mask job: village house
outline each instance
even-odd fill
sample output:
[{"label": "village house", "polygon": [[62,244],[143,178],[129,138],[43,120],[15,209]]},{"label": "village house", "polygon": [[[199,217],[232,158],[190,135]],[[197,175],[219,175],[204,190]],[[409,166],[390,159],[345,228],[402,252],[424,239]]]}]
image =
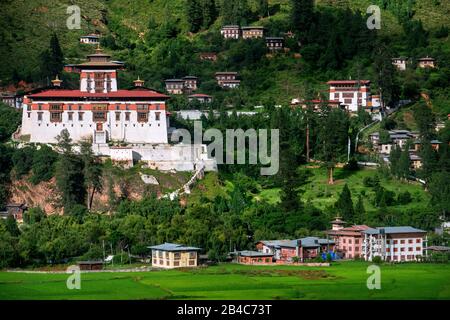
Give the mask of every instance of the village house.
[{"label": "village house", "polygon": [[292,263],[294,258],[297,257],[301,262],[316,258],[322,253],[333,252],[335,245],[333,240],[321,239],[317,237],[306,237],[301,239],[291,240],[261,240],[256,245],[257,251],[273,255],[276,263]]},{"label": "village house", "polygon": [[242,38],[244,39],[248,39],[263,38],[264,36],[265,28],[261,26],[244,26],[246,27],[242,27]]},{"label": "village house", "polygon": [[435,63],[435,59],[427,56],[427,57],[422,58],[418,59],[418,66],[421,68],[434,68],[436,67]]},{"label": "village house", "polygon": [[370,80],[334,80],[326,82],[329,86],[329,100],[335,101],[337,100],[347,107],[350,112],[354,112],[358,111],[358,107],[366,108],[368,106],[368,102],[371,101],[370,92]]},{"label": "village house", "polygon": [[200,102],[201,103],[211,103],[212,101],[212,96],[206,94],[202,94],[198,93],[199,94],[195,94],[188,96],[188,101],[191,102],[195,100]]},{"label": "village house", "polygon": [[221,35],[226,39],[239,39],[241,35],[241,30],[239,26],[237,25],[226,25],[221,28]]},{"label": "village house", "polygon": [[89,35],[81,36],[80,39],[80,43],[87,44],[98,45],[100,42],[100,36],[96,34],[91,34]]},{"label": "village house", "polygon": [[238,73],[236,72],[215,72],[215,77],[219,86],[223,88],[235,88],[239,86],[240,84],[240,80],[237,80]]},{"label": "village house", "polygon": [[418,138],[418,133],[400,129],[398,130],[392,130],[388,131],[389,135],[389,141],[380,141],[380,137],[379,132],[375,132],[369,135],[369,138],[373,144],[374,150],[378,151],[381,154],[388,155],[391,151],[394,146],[398,146],[403,149],[408,141],[409,140]]},{"label": "village house", "polygon": [[170,243],[166,243],[158,245],[149,247],[152,252],[152,266],[155,267],[170,269],[172,268],[189,267],[196,267],[198,264],[198,252],[202,249],[195,247],[191,247],[180,244]]},{"label": "village house", "polygon": [[367,261],[372,261],[374,257],[379,256],[384,261],[400,262],[407,261],[415,261],[419,260],[426,255],[427,243],[427,238],[426,231],[414,228],[410,226],[402,226],[398,227],[386,227],[370,228],[362,232],[364,236],[362,251],[362,257]]},{"label": "village house", "polygon": [[362,252],[363,234],[361,233],[365,230],[369,229],[369,227],[365,225],[354,225],[350,227],[344,227],[345,222],[341,220],[341,217],[336,217],[332,222],[332,230],[327,231],[327,235],[335,242],[335,251],[341,258],[346,259],[353,259],[361,256]]},{"label": "village house", "polygon": [[405,57],[400,57],[398,58],[392,58],[392,63],[399,71],[403,71],[406,70],[407,64],[407,58]]},{"label": "village house", "polygon": [[177,94],[182,94],[184,93],[184,89],[185,81],[182,79],[166,79],[165,81],[166,91],[170,94],[179,95]]},{"label": "village house", "polygon": [[267,37],[265,38],[266,42],[266,45],[269,50],[272,51],[282,50],[284,47],[284,38],[282,37]]},{"label": "village house", "polygon": [[253,251],[246,250],[242,251],[232,252],[231,255],[234,256],[234,260],[236,263],[252,265],[256,265],[273,264],[273,254],[256,251]]},{"label": "village house", "polygon": [[210,61],[214,62],[217,61],[217,54],[213,52],[202,52],[204,53],[200,53],[199,58],[203,61]]},{"label": "village house", "polygon": [[[413,144],[412,150],[411,148],[410,151],[415,152],[419,152],[422,144],[423,143],[419,140],[415,140]],[[441,141],[433,139],[433,140],[430,141],[431,146],[435,151],[439,151],[439,148],[442,143]]]},{"label": "village house", "polygon": [[23,100],[23,96],[12,93],[4,92],[0,94],[0,102],[1,102],[13,108],[20,109],[22,106]]},{"label": "village house", "polygon": [[184,78],[183,76],[184,84],[184,93],[192,93],[192,92],[197,90],[198,86],[198,78],[194,76],[185,76]]},{"label": "village house", "polygon": [[323,105],[324,106],[328,106],[331,108],[339,108],[345,110],[346,110],[345,106],[339,101],[323,101],[319,99],[309,100],[307,100],[297,99],[296,98],[291,100],[291,107],[295,107],[299,106],[303,109],[305,110],[309,108],[312,108],[314,112],[320,112]]},{"label": "village house", "polygon": [[420,169],[422,166],[422,160],[420,156],[415,153],[411,152],[410,152],[409,156],[410,160],[410,166],[411,170],[415,171],[416,170]]},{"label": "village house", "polygon": [[24,213],[28,210],[28,207],[23,203],[10,203],[5,206],[4,210],[0,211],[0,218],[6,219],[8,216],[12,216],[18,223],[23,223],[23,217]]}]

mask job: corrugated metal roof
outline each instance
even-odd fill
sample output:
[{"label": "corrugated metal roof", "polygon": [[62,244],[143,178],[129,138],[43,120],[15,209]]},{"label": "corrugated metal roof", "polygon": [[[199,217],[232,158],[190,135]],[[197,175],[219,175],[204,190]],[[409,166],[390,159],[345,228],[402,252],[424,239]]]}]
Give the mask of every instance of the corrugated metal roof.
[{"label": "corrugated metal roof", "polygon": [[168,243],[158,245],[154,246],[147,247],[154,250],[171,251],[194,251],[201,250],[201,249],[196,247],[192,247],[186,246],[182,244]]},{"label": "corrugated metal roof", "polygon": [[378,234],[382,233],[383,228],[385,234],[406,233],[426,233],[426,231],[419,229],[414,228],[410,226],[399,226],[397,227],[377,227],[376,229],[372,228],[363,231],[363,233],[370,234]]}]

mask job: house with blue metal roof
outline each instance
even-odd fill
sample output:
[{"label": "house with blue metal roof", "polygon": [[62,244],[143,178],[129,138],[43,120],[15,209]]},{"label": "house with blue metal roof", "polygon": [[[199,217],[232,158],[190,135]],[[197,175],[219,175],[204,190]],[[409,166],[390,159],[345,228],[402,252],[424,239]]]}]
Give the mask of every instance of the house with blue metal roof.
[{"label": "house with blue metal roof", "polygon": [[196,267],[198,264],[198,253],[201,249],[201,248],[172,243],[163,243],[163,244],[152,246],[147,247],[152,250],[152,266],[154,267],[170,269],[170,268],[189,267]]}]

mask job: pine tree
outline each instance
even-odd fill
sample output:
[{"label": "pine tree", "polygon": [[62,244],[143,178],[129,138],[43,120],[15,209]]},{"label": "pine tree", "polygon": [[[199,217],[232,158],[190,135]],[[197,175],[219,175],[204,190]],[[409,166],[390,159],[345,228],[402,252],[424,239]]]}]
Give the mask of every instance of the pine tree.
[{"label": "pine tree", "polygon": [[410,175],[410,157],[408,147],[405,147],[405,150],[402,151],[398,162],[398,177],[400,178],[407,179]]},{"label": "pine tree", "polygon": [[361,194],[358,196],[358,200],[355,206],[354,213],[355,211],[355,219],[354,223],[355,223],[359,224],[364,223],[365,209],[362,195]]},{"label": "pine tree", "polygon": [[343,219],[348,222],[350,223],[354,222],[355,216],[355,215],[350,189],[349,189],[347,184],[345,184],[343,189],[339,196],[339,197],[335,204],[335,208],[338,212],[338,214],[342,215]]},{"label": "pine tree", "polygon": [[199,31],[201,28],[203,24],[203,14],[202,7],[200,1],[201,0],[187,0],[187,19],[190,26],[190,31],[195,33]]},{"label": "pine tree", "polygon": [[399,177],[399,163],[401,155],[402,152],[400,147],[397,145],[396,145],[392,147],[389,157],[390,167],[391,174],[396,177]]},{"label": "pine tree", "polygon": [[422,140],[419,154],[422,160],[422,166],[420,169],[420,176],[426,180],[427,181],[429,180],[433,172],[435,172],[438,168],[438,158],[437,153],[433,148],[430,142],[425,140]]},{"label": "pine tree", "polygon": [[94,196],[96,192],[102,192],[102,167],[97,161],[92,150],[92,145],[91,141],[82,141],[80,144],[80,148],[81,158],[83,162],[83,166],[84,184],[86,190],[88,194],[87,201],[87,208],[91,210]]},{"label": "pine tree", "polygon": [[64,65],[64,56],[61,48],[59,42],[57,35],[53,33],[50,40],[49,49],[45,50],[41,55],[41,72],[43,77],[53,78],[62,72]]},{"label": "pine tree", "polygon": [[69,213],[77,204],[84,204],[85,200],[86,192],[84,185],[83,167],[83,163],[79,157],[75,155],[72,149],[72,141],[68,132],[65,128],[57,137],[58,147],[61,152],[56,165],[56,185],[61,201],[65,213]]},{"label": "pine tree", "polygon": [[292,5],[291,20],[292,25],[294,30],[295,30],[299,33],[301,41],[304,41],[309,30],[313,19],[314,9],[314,0],[291,0]]},{"label": "pine tree", "polygon": [[395,79],[395,73],[396,71],[392,63],[391,59],[393,55],[385,44],[380,44],[376,47],[378,48],[374,53],[374,58],[373,56],[375,75],[375,81],[381,94],[382,101],[384,105],[389,105],[398,100],[398,94],[399,90],[398,85]]},{"label": "pine tree", "polygon": [[203,28],[207,29],[208,28],[213,24],[217,17],[217,10],[215,2],[215,0],[202,0],[203,22]]},{"label": "pine tree", "polygon": [[268,14],[269,6],[268,0],[257,0],[257,13],[260,18],[262,18],[266,16]]}]

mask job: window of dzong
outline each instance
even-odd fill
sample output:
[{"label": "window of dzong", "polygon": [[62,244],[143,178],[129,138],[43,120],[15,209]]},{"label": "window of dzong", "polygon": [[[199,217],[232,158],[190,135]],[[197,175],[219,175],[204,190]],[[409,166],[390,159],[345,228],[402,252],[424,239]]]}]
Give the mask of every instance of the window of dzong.
[{"label": "window of dzong", "polygon": [[137,104],[137,110],[140,111],[147,111],[148,109],[148,105],[146,104]]},{"label": "window of dzong", "polygon": [[79,112],[78,115],[78,119],[79,121],[83,121],[83,117],[84,113],[83,112]]},{"label": "window of dzong", "polygon": [[139,112],[137,113],[138,117],[138,121],[141,122],[147,122],[148,120],[148,113],[144,112]]},{"label": "window of dzong", "polygon": [[50,114],[50,118],[51,122],[61,122],[62,120],[62,113],[60,112],[51,112]]},{"label": "window of dzong", "polygon": [[62,109],[63,109],[61,104],[51,104],[50,107],[50,111],[62,111]]},{"label": "window of dzong", "polygon": [[107,92],[111,91],[111,79],[110,75],[107,75]]},{"label": "window of dzong", "polygon": [[115,119],[116,121],[120,121],[120,112],[116,112],[115,115]]},{"label": "window of dzong", "polygon": [[93,121],[106,121],[106,112],[93,112]]},{"label": "window of dzong", "polygon": [[73,112],[68,112],[68,120],[71,121],[73,120]]},{"label": "window of dzong", "polygon": [[43,113],[42,112],[38,112],[38,121],[42,121],[42,115]]},{"label": "window of dzong", "polygon": [[156,121],[160,121],[160,112],[156,112],[155,115],[155,119]]},{"label": "window of dzong", "polygon": [[71,106],[69,103],[68,108],[69,111],[72,110],[72,104]]},{"label": "window of dzong", "polygon": [[104,74],[100,73],[95,73],[94,76],[95,88],[95,92],[103,92],[104,88]]},{"label": "window of dzong", "polygon": [[125,115],[125,119],[126,121],[130,121],[130,112],[126,112]]}]

